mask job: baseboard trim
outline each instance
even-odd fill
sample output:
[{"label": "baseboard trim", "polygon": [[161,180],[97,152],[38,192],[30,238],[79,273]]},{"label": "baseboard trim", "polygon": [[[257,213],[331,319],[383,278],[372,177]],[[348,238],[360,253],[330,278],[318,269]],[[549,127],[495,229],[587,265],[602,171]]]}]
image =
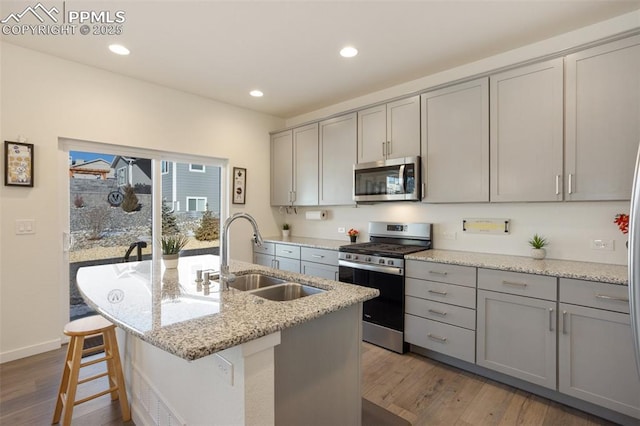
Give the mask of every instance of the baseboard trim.
[{"label": "baseboard trim", "polygon": [[62,342],[60,338],[45,342],[34,345],[0,353],[0,364],[24,358],[42,353],[47,352],[58,349],[61,347]]}]

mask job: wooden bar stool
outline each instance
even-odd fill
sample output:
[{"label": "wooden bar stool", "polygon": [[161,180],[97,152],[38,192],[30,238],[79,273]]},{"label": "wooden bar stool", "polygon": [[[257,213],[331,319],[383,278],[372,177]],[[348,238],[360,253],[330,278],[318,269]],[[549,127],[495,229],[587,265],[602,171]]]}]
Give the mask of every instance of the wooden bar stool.
[{"label": "wooden bar stool", "polygon": [[[63,425],[70,425],[74,406],[107,394],[111,394],[111,399],[120,401],[123,422],[132,419],[126,393],[125,384],[115,332],[115,325],[99,315],[93,315],[67,323],[64,329],[64,333],[71,337],[69,344],[52,424],[59,423],[64,410]],[[75,401],[78,385],[100,378],[108,375],[109,381],[109,389]],[[81,368],[95,364],[100,362],[106,362],[107,371],[96,375],[79,380],[79,373]],[[85,338],[102,335],[103,342],[101,345],[83,350]],[[104,356],[82,363],[82,356],[95,354],[104,351]]]}]

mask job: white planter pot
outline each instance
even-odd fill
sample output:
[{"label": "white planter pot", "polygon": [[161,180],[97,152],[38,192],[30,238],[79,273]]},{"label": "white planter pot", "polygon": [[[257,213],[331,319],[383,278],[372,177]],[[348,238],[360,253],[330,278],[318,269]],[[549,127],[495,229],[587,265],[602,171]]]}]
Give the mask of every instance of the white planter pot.
[{"label": "white planter pot", "polygon": [[282,237],[286,237],[285,238],[290,236],[290,230],[282,230]]},{"label": "white planter pot", "polygon": [[544,259],[546,255],[546,250],[543,248],[538,249],[532,248],[531,251],[531,257],[534,259]]},{"label": "white planter pot", "polygon": [[174,269],[178,267],[179,259],[179,254],[171,254],[167,255],[163,255],[162,258],[165,269]]}]

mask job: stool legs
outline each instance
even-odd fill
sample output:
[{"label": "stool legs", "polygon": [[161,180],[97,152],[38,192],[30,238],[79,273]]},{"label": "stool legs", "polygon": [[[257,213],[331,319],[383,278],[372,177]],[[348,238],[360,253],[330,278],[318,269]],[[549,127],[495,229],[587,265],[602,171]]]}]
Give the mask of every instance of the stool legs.
[{"label": "stool legs", "polygon": [[[96,350],[83,350],[85,335],[73,335],[70,340],[68,348],[62,377],[58,393],[52,424],[59,423],[62,417],[64,426],[70,426],[74,406],[106,394],[110,394],[112,400],[119,400],[123,421],[132,420],[126,392],[125,380],[123,375],[115,331],[115,327],[109,327],[101,332],[103,340],[104,357],[82,363],[83,354],[92,353]],[[108,375],[109,389],[91,396],[76,401],[77,385]],[[79,380],[80,368],[103,361],[106,362],[107,372]]]}]

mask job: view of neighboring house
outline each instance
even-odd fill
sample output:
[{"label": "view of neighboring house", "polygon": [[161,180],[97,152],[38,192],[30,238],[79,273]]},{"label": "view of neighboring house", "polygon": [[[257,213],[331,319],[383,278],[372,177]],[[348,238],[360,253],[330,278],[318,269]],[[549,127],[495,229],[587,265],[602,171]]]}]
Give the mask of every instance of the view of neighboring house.
[{"label": "view of neighboring house", "polygon": [[111,168],[115,171],[115,175],[117,182],[117,186],[122,187],[128,185],[134,186],[137,184],[151,186],[152,182],[151,163],[151,159],[137,158],[133,157],[115,156],[111,164]]},{"label": "view of neighboring house", "polygon": [[202,212],[209,208],[215,215],[220,213],[220,168],[199,164],[162,161],[162,195],[164,202],[170,205],[175,212]]},{"label": "view of neighboring house", "polygon": [[114,177],[115,175],[110,163],[103,159],[99,158],[97,159],[88,161],[80,160],[70,161],[69,174],[70,178],[79,179],[95,179],[106,180]]}]

